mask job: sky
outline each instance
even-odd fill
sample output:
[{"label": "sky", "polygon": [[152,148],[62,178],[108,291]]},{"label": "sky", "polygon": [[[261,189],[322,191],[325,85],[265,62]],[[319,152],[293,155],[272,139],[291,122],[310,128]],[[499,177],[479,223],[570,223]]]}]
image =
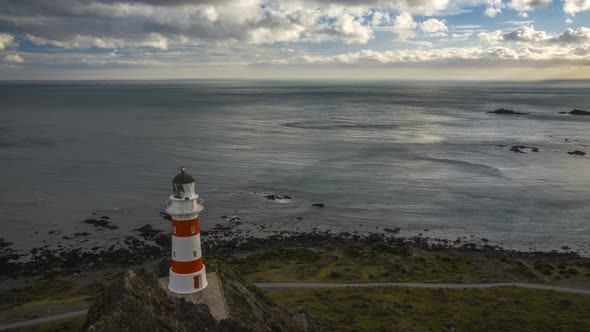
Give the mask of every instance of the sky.
[{"label": "sky", "polygon": [[354,79],[511,80],[590,79],[590,0],[407,0],[395,1],[359,0],[74,0],[0,0],[0,80],[77,79],[189,79],[193,78],[246,79]]}]

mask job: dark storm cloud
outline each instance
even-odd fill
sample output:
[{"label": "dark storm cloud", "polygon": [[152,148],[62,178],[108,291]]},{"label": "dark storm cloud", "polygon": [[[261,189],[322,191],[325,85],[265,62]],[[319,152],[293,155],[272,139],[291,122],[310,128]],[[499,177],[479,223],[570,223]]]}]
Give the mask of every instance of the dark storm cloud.
[{"label": "dark storm cloud", "polygon": [[[186,12],[180,10],[175,6],[188,4],[195,5],[204,5],[213,3],[214,1],[191,1],[184,0],[162,1],[157,0],[123,1],[99,0],[95,1],[85,0],[5,0],[0,8],[0,33],[7,33],[25,38],[29,35],[43,39],[66,42],[75,36],[88,36],[97,38],[138,39],[145,39],[147,34],[158,34],[172,38],[182,36],[209,39],[240,38],[240,30],[212,22],[207,17],[205,11],[194,10]],[[215,1],[216,4],[230,3],[228,1]]]},{"label": "dark storm cloud", "polygon": [[[52,0],[6,0],[0,9],[0,32],[41,45],[70,48],[115,48],[133,45],[160,45],[156,48],[168,48],[163,45],[169,43],[194,45],[203,42],[217,42],[234,41],[252,43],[298,42],[304,36],[306,41],[340,40],[347,44],[354,43],[366,43],[373,34],[357,20],[358,10],[349,13],[345,10],[330,14],[320,8],[326,5],[311,1],[312,7],[299,3],[287,3],[283,6],[277,2],[265,3],[255,0],[196,1],[176,0],[172,1],[150,0]],[[331,23],[319,22],[320,18],[330,16]]]}]

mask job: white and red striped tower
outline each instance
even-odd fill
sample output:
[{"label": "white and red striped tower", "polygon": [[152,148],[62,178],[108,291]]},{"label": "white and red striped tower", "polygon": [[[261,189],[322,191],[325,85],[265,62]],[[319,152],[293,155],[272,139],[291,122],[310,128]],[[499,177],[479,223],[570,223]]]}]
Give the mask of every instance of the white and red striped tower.
[{"label": "white and red striped tower", "polygon": [[199,291],[203,289],[207,286],[206,272],[202,257],[201,249],[198,213],[203,210],[202,200],[195,192],[195,179],[182,168],[179,173],[173,180],[173,193],[166,202],[166,211],[172,218],[172,261],[169,276],[169,290],[176,293],[191,293]]}]

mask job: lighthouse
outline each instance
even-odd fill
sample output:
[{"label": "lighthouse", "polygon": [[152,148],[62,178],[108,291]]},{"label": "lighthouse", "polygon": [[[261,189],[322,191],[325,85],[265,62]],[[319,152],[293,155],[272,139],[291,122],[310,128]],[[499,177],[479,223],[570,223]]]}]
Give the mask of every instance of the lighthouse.
[{"label": "lighthouse", "polygon": [[168,288],[171,292],[184,294],[196,292],[204,289],[207,285],[206,272],[202,257],[201,249],[199,225],[199,212],[203,210],[203,201],[195,191],[195,181],[194,177],[181,168],[180,173],[175,176],[173,180],[173,193],[166,202],[166,212],[171,216],[172,230],[172,254],[171,267],[169,273],[169,283]]}]

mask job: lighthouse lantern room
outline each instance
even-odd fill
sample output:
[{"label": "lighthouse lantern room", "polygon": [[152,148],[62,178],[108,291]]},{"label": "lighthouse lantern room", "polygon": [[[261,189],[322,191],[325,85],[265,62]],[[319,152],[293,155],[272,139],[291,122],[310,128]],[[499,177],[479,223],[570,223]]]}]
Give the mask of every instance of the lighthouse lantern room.
[{"label": "lighthouse lantern room", "polygon": [[207,285],[205,265],[204,267],[201,251],[199,224],[199,212],[203,210],[203,201],[195,191],[195,178],[181,168],[179,174],[174,177],[173,182],[173,193],[166,202],[166,212],[171,216],[172,222],[172,256],[168,287],[170,291],[183,294],[196,292],[204,289]]}]

